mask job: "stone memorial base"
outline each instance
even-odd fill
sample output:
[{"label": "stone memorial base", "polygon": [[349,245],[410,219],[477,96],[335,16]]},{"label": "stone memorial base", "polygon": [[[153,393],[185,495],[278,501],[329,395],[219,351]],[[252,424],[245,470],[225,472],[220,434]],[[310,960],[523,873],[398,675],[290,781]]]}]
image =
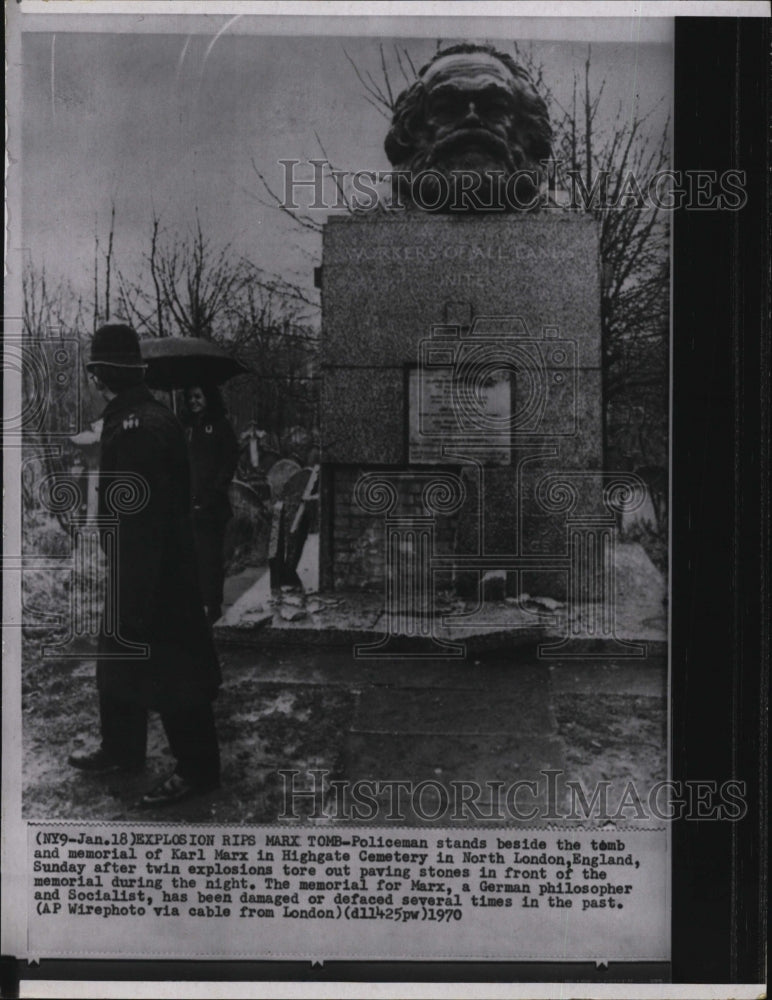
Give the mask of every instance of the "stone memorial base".
[{"label": "stone memorial base", "polygon": [[323,452],[321,583],[323,588],[383,588],[393,576],[427,573],[433,587],[457,586],[472,593],[487,573],[504,571],[508,594],[534,593],[563,598],[567,595],[575,552],[585,563],[582,599],[591,599],[603,581],[603,533],[614,527],[616,512],[608,504],[609,481],[603,470],[599,241],[597,224],[589,217],[564,214],[437,217],[422,212],[331,219],[324,232],[321,429]]}]

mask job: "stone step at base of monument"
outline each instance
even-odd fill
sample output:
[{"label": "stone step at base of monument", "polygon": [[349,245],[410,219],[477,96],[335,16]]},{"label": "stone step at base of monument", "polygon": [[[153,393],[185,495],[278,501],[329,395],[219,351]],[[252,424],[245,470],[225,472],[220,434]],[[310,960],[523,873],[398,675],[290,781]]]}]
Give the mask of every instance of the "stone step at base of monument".
[{"label": "stone step at base of monument", "polygon": [[422,666],[438,661],[452,661],[467,665],[475,657],[498,652],[515,657],[534,656],[546,662],[553,660],[618,660],[627,658],[645,664],[652,648],[660,649],[663,644],[658,638],[653,640],[645,636],[641,642],[613,639],[574,638],[567,645],[558,631],[545,629],[521,630],[494,629],[478,632],[472,629],[443,630],[439,640],[416,636],[387,636],[376,630],[321,628],[294,623],[292,628],[275,627],[266,623],[257,628],[218,627],[215,631],[216,644],[223,647],[255,647],[278,650],[305,647],[316,649],[339,649],[342,653],[350,653],[360,662],[380,663],[385,669],[392,660],[421,662]]},{"label": "stone step at base of monument", "polygon": [[[383,594],[342,592],[271,595],[264,581],[258,581],[224,616],[214,629],[217,640],[225,643],[268,646],[301,645],[340,647],[360,645],[359,656],[388,659],[389,655],[425,657],[463,657],[463,646],[467,656],[487,650],[533,647],[540,643],[552,643],[547,655],[583,656],[590,655],[642,656],[641,650],[634,650],[617,641],[664,641],[667,634],[661,603],[619,602],[607,609],[599,605],[579,605],[540,613],[522,609],[510,601],[454,602],[452,606],[438,606],[434,617],[411,614],[410,607],[394,613],[384,611]],[[554,644],[569,634],[572,648],[558,649]],[[609,623],[613,623],[613,635],[609,635]]]}]

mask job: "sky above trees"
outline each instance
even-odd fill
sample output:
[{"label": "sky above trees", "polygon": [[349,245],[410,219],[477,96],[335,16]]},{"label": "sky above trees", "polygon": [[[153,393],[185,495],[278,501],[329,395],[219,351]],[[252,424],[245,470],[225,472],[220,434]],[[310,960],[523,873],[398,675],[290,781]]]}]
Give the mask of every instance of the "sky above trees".
[{"label": "sky above trees", "polygon": [[[197,214],[209,239],[230,244],[257,266],[309,287],[321,251],[317,235],[303,232],[273,207],[260,203],[267,198],[253,167],[254,163],[277,191],[281,186],[280,159],[321,157],[320,141],[333,164],[344,169],[382,170],[390,167],[382,148],[387,121],[365,101],[363,89],[345,53],[362,72],[382,76],[379,46],[383,42],[395,87],[403,84],[393,53],[394,42],[407,50],[418,67],[436,50],[437,37],[410,38],[264,35],[249,30],[251,25],[218,18],[208,34],[163,33],[57,31],[28,33],[23,38],[23,111],[21,122],[11,119],[11,149],[21,130],[22,209],[21,244],[31,264],[86,290],[93,274],[95,231],[105,240],[115,204],[115,261],[123,272],[139,271],[140,258],[149,243],[154,212],[172,233],[191,228]],[[599,123],[651,111],[651,130],[660,131],[669,111],[672,86],[672,47],[664,41],[629,41],[634,26],[620,23],[613,32],[622,40],[593,43],[591,79],[597,86],[606,81]],[[574,71],[582,77],[588,47],[585,40],[523,42],[532,52],[559,102],[569,104]],[[516,35],[510,28],[498,38],[481,18],[484,38],[509,52]],[[568,22],[562,22],[565,36],[579,33]],[[528,35],[538,36],[538,26],[529,21]],[[545,34],[555,34],[557,25],[545,23]],[[660,38],[668,32],[660,24],[654,33]],[[443,34],[443,44],[459,40]]]}]

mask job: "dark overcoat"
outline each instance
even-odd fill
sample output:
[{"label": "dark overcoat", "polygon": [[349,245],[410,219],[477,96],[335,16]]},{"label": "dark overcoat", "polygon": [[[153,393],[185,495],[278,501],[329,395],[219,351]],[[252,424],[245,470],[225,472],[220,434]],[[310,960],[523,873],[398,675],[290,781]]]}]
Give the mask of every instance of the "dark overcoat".
[{"label": "dark overcoat", "polygon": [[191,468],[191,486],[194,521],[222,526],[231,518],[233,513],[228,494],[229,487],[237,467],[239,455],[238,442],[230,422],[225,415],[210,415],[205,413],[200,420],[192,422],[186,431],[189,449]]},{"label": "dark overcoat", "polygon": [[[184,429],[172,412],[155,400],[144,384],[119,393],[107,406],[103,415],[99,487],[99,512],[102,544],[107,560],[107,588],[97,664],[98,689],[111,696],[139,702],[164,711],[214,698],[221,679],[218,661],[201,598],[191,517],[190,474]],[[144,655],[127,655],[127,643],[148,647]]]}]

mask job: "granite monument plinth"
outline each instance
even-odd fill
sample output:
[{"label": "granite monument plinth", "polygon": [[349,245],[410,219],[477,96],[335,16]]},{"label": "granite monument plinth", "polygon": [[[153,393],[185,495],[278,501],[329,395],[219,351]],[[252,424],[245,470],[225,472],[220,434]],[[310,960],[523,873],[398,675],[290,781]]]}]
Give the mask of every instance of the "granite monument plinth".
[{"label": "granite monument plinth", "polygon": [[[321,439],[328,487],[323,509],[322,577],[327,586],[381,586],[384,562],[362,560],[362,552],[377,550],[384,528],[379,518],[358,510],[351,489],[359,474],[371,470],[455,470],[468,485],[463,502],[443,529],[442,569],[447,573],[453,556],[464,556],[453,570],[454,579],[481,580],[485,565],[473,566],[474,558],[495,557],[496,568],[507,570],[510,591],[562,595],[568,570],[551,557],[567,555],[567,517],[593,516],[603,507],[602,402],[599,235],[593,218],[565,214],[432,216],[425,213],[333,218],[324,227]],[[555,475],[570,475],[571,504],[555,500]],[[421,517],[428,512],[400,495],[398,514]],[[354,562],[357,568],[355,579],[345,571]]]}]

